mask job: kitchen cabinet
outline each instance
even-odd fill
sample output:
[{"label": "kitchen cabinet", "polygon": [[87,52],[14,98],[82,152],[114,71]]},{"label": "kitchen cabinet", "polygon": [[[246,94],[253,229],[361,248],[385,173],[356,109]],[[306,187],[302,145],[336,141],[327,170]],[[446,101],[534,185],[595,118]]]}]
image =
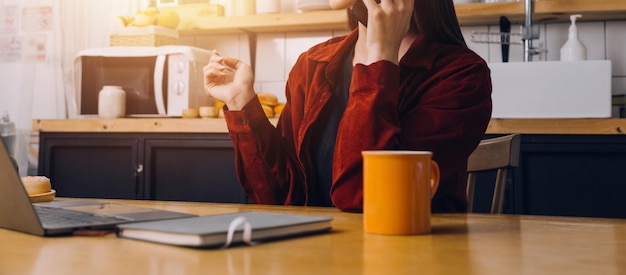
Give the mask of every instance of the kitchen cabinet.
[{"label": "kitchen cabinet", "polygon": [[106,138],[101,135],[84,138],[79,135],[40,133],[40,144],[38,174],[48,176],[53,184],[52,188],[56,190],[58,196],[75,197],[95,197],[128,199],[141,198],[142,187],[141,182],[142,174],[135,172],[140,162],[139,157],[140,153],[139,140],[131,137],[116,136],[112,138]]},{"label": "kitchen cabinet", "polygon": [[[583,134],[572,135],[536,134],[521,134],[520,165],[509,172],[505,197],[504,213],[540,215],[577,216],[616,218],[626,218],[626,168],[626,135],[605,135]],[[483,172],[478,178],[476,201],[485,202],[476,206],[480,212],[488,212],[490,200],[484,199],[491,194],[493,187],[488,185],[496,174]]]},{"label": "kitchen cabinet", "polygon": [[[126,118],[117,119],[34,120],[32,130],[40,133],[39,173],[50,177],[60,196],[128,198],[176,200],[246,202],[236,177],[234,167],[234,154],[225,123],[223,119]],[[486,137],[516,133],[521,133],[521,155],[520,166],[510,171],[505,194],[505,213],[626,218],[626,149],[626,119],[611,118],[607,119],[492,119],[488,125]],[[492,173],[480,173],[476,189],[476,211],[488,209],[490,200],[483,198],[491,193]],[[270,121],[276,125],[276,119]]]},{"label": "kitchen cabinet", "polygon": [[[191,36],[230,33],[253,34],[267,32],[317,31],[332,30],[349,30],[347,10],[331,10],[296,13],[268,14],[261,14],[239,17],[226,17],[194,16],[198,10],[183,5],[172,9],[179,9],[182,14],[191,14],[179,27],[179,35],[184,36]],[[534,3],[533,21],[537,23],[562,22],[569,22],[569,15],[575,13],[582,13],[584,21],[626,19],[626,0],[541,0]],[[498,24],[500,16],[507,16],[512,23],[519,24],[524,23],[524,1],[519,2],[479,3],[457,4],[456,8],[457,16],[461,25],[479,25]]]},{"label": "kitchen cabinet", "polygon": [[74,132],[45,132],[40,132],[40,145],[38,173],[49,177],[58,196],[69,197],[170,200],[245,203],[246,198],[237,180],[234,164],[234,154],[231,140],[226,133],[198,133],[194,134],[162,133],[96,133]]},{"label": "kitchen cabinet", "polygon": [[234,202],[245,203],[245,196],[236,177],[233,145],[228,135],[222,134],[220,135],[186,135],[178,138],[164,136],[157,138],[150,138],[145,140],[145,159],[144,166],[145,172],[144,177],[148,192],[145,198],[160,200],[206,201],[215,202]]}]

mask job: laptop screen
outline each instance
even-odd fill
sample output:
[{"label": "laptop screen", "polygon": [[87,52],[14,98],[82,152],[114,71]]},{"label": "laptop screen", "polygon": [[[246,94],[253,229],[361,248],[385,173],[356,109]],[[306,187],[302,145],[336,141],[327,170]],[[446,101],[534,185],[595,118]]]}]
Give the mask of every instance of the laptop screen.
[{"label": "laptop screen", "polygon": [[34,210],[30,200],[15,166],[7,151],[3,141],[0,139],[1,146],[0,147],[0,193],[4,196],[0,201],[0,227],[29,233],[39,235],[43,235],[44,231]]}]

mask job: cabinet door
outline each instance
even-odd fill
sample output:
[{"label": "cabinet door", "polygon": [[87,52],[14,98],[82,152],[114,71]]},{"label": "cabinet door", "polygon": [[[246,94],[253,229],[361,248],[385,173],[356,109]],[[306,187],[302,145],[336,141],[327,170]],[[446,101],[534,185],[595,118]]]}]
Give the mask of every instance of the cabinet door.
[{"label": "cabinet door", "polygon": [[245,203],[245,196],[236,176],[232,141],[225,134],[216,136],[204,136],[199,139],[149,139],[145,141],[145,156],[146,160],[145,181],[148,199],[217,202]]},{"label": "cabinet door", "polygon": [[517,207],[522,214],[582,216],[617,218],[626,218],[626,170],[624,166],[626,162],[626,138],[621,135],[522,135],[521,158],[519,170],[514,179]]},{"label": "cabinet door", "polygon": [[141,179],[137,173],[139,151],[138,140],[130,138],[116,138],[112,137],[100,138],[96,135],[66,134],[58,134],[41,132],[40,137],[39,174],[47,176],[51,179],[53,189],[57,191],[57,196],[68,197],[106,198],[133,199],[137,198],[141,191],[139,183]]}]

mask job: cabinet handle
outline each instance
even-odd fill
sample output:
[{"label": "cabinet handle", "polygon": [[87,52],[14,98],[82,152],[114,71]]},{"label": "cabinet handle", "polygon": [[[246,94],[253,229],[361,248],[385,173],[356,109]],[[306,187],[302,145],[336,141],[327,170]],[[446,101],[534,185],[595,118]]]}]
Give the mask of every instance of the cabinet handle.
[{"label": "cabinet handle", "polygon": [[136,173],[134,174],[135,182],[135,196],[136,198],[140,198],[144,197],[140,194],[142,187],[141,189],[140,175],[142,174],[144,167],[143,169],[143,164],[138,164],[136,168]]}]

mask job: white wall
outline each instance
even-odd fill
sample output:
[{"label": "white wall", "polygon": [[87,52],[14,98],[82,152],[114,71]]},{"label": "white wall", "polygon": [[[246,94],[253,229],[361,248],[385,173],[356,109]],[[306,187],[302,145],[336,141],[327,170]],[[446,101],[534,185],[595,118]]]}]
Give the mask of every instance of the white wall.
[{"label": "white wall", "polygon": [[6,112],[15,124],[18,132],[16,154],[22,176],[28,169],[28,161],[36,165],[36,150],[29,139],[32,119],[61,119],[66,118],[67,93],[71,93],[73,86],[73,58],[77,52],[85,48],[106,46],[108,42],[108,29],[112,18],[116,15],[132,12],[146,5],[144,0],[0,0],[0,115]]},{"label": "white wall", "polygon": [[0,50],[7,52],[7,41],[15,41],[13,48],[14,52],[13,57],[8,58],[0,52],[0,114],[6,111],[19,129],[27,130],[31,128],[31,120],[39,118],[53,119],[66,117],[66,95],[73,86],[73,58],[78,51],[92,47],[103,47],[108,45],[108,30],[114,17],[118,15],[131,13],[147,5],[147,0],[0,0]]},{"label": "white wall", "polygon": [[[347,31],[328,32],[279,33],[259,34],[257,44],[256,77],[255,87],[259,91],[274,93],[284,101],[284,86],[289,71],[295,60],[300,53],[315,44],[337,35],[344,35]],[[588,49],[588,59],[595,60],[612,60],[613,85],[612,90],[613,94],[626,94],[626,21],[599,21],[597,22],[578,22],[579,37]],[[181,44],[191,45],[211,49],[217,49],[224,54],[235,56],[249,63],[248,41],[246,35],[228,35],[197,38],[186,38],[180,41]],[[554,24],[540,24],[540,39],[536,41],[534,45],[544,45],[547,52],[542,56],[533,60],[560,60],[560,48],[567,39],[567,34],[569,23],[556,23]],[[472,32],[498,32],[499,26],[475,26],[461,27],[469,47],[489,62],[502,62],[500,44],[472,43]],[[523,49],[521,45],[511,45],[509,62],[521,62],[523,58]],[[510,29],[514,32],[522,26],[514,26]]]}]

